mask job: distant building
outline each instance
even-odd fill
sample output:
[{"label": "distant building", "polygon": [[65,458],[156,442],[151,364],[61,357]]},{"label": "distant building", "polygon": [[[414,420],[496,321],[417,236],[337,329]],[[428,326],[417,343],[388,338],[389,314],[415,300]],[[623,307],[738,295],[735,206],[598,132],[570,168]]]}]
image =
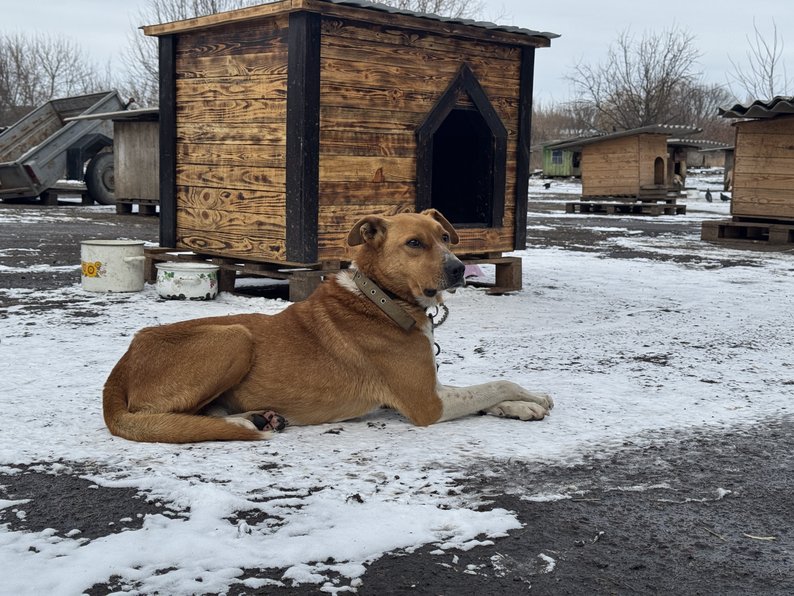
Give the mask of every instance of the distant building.
[{"label": "distant building", "polygon": [[643,127],[601,135],[582,137],[556,143],[552,146],[553,150],[564,150],[581,155],[582,198],[617,197],[654,197],[665,193],[674,185],[675,161],[669,157],[667,141],[671,136],[684,137],[701,131],[696,127],[672,125],[652,125]]},{"label": "distant building", "polygon": [[542,147],[543,157],[542,172],[544,177],[568,177],[581,175],[581,151],[570,149],[560,149],[555,146],[566,141],[555,141]]},{"label": "distant building", "polygon": [[794,97],[777,97],[770,101],[756,101],[748,106],[736,105],[726,110],[720,110],[721,117],[737,119],[734,125],[736,133],[735,146],[732,205],[731,214],[735,216],[760,217],[794,220],[794,132]]},{"label": "distant building", "polygon": [[748,105],[737,104],[727,109],[719,109],[721,117],[735,119],[735,143],[731,201],[731,221],[704,222],[701,237],[706,240],[743,241],[752,241],[789,246],[794,245],[794,138],[794,96],[755,101]]}]

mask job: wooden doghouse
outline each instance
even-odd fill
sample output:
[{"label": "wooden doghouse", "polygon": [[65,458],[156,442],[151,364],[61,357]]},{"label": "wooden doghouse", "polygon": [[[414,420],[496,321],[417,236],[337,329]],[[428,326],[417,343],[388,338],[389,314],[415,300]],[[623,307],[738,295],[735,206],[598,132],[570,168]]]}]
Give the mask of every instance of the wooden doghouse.
[{"label": "wooden doghouse", "polygon": [[113,192],[117,213],[131,213],[133,204],[138,204],[139,214],[152,215],[156,214],[159,201],[159,141],[158,108],[124,110],[77,116],[70,120],[112,120],[113,140],[113,152],[106,154],[112,168],[102,169],[103,175],[113,178],[111,183],[107,185]]},{"label": "wooden doghouse", "polygon": [[235,261],[324,269],[331,269],[350,259],[345,247],[346,233],[361,216],[399,208],[438,208],[458,227],[462,239],[455,251],[464,256],[493,257],[524,247],[535,48],[549,46],[554,34],[418,14],[366,2],[334,0],[284,0],[225,13],[143,28],[147,35],[159,36],[161,92],[160,103],[161,245]]},{"label": "wooden doghouse", "polygon": [[159,203],[159,115],[156,107],[147,109],[130,111],[114,119],[114,162],[116,210],[120,213],[131,213],[133,205],[138,205],[139,214],[155,214]]},{"label": "wooden doghouse", "polygon": [[712,222],[703,222],[701,237],[705,240],[750,241],[791,246],[794,242],[794,97],[777,97],[769,101],[756,101],[746,106],[738,104],[728,109],[720,109],[720,116],[739,120],[735,123],[735,141],[731,203],[732,221]]},{"label": "wooden doghouse", "polygon": [[677,192],[673,184],[673,164],[668,152],[667,141],[672,135],[683,136],[700,132],[699,128],[671,125],[653,125],[596,136],[583,137],[555,144],[554,148],[581,151],[582,202],[567,203],[566,208],[567,212],[581,212],[643,214],[648,215],[685,213],[685,206],[676,205]]}]

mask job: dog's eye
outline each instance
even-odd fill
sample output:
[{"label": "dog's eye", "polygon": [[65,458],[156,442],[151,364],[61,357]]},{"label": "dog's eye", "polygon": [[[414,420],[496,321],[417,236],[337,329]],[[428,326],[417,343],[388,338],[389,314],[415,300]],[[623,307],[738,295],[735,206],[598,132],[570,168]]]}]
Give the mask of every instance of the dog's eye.
[{"label": "dog's eye", "polygon": [[446,233],[442,235],[442,240],[444,243],[448,243],[450,242],[450,238],[449,234],[446,234]]},{"label": "dog's eye", "polygon": [[423,243],[419,240],[414,238],[407,241],[406,244],[408,247],[415,248],[423,248]]}]

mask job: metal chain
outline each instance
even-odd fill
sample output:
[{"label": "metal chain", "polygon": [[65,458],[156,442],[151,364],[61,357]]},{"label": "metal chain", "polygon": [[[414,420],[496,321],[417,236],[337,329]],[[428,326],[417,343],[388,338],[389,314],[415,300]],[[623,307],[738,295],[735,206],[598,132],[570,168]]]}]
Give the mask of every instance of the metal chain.
[{"label": "metal chain", "polygon": [[[427,315],[431,322],[432,328],[434,329],[442,325],[446,320],[449,314],[449,310],[447,306],[443,303],[434,307],[435,311],[431,314],[429,311]],[[436,321],[436,317],[438,317],[441,312],[440,320]]]},{"label": "metal chain", "polygon": [[[427,315],[431,323],[432,329],[434,330],[445,322],[449,314],[449,310],[444,303],[434,306],[434,313],[427,312]],[[440,366],[436,358],[440,355],[441,351],[440,345],[434,341],[433,343],[435,348],[436,366],[437,372]],[[439,320],[437,322],[435,318],[439,317],[439,313],[441,313]]]}]

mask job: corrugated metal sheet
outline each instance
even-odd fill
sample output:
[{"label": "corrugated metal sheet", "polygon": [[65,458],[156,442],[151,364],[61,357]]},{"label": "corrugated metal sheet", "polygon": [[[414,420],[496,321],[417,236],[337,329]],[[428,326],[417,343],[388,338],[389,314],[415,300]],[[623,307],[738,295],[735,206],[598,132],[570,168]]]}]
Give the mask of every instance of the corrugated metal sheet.
[{"label": "corrugated metal sheet", "polygon": [[428,13],[423,13],[401,9],[376,2],[371,2],[364,0],[322,0],[334,4],[381,11],[389,13],[404,15],[432,20],[482,28],[491,30],[544,38],[551,40],[561,36],[555,33],[538,31],[512,26],[499,25],[494,23],[483,21],[477,21],[469,19],[452,18]]},{"label": "corrugated metal sheet", "polygon": [[708,148],[716,150],[723,150],[729,147],[730,145],[717,141],[702,139],[690,139],[671,138],[667,140],[668,145],[677,145],[697,148],[701,150]]},{"label": "corrugated metal sheet", "polygon": [[685,136],[701,132],[701,129],[693,126],[679,125],[667,125],[660,124],[656,125],[650,125],[633,129],[585,137],[570,139],[549,145],[546,145],[546,148],[560,149],[580,147],[608,140],[641,134],[661,134],[669,136]]},{"label": "corrugated metal sheet", "polygon": [[719,108],[718,112],[721,117],[728,118],[773,118],[781,115],[794,114],[794,96],[778,96],[770,100],[766,101],[762,100],[757,100],[747,105],[738,104],[726,109]]}]

